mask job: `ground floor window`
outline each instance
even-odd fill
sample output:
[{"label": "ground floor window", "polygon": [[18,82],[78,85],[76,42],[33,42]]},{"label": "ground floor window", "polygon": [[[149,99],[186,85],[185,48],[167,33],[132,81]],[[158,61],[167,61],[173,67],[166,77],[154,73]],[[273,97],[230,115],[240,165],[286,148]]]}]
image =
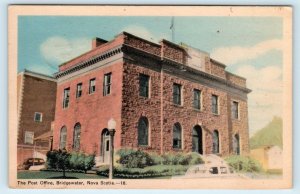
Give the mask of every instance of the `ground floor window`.
[{"label": "ground floor window", "polygon": [[66,148],[67,134],[67,129],[65,126],[61,128],[60,135],[60,144],[59,148],[61,149],[65,149]]},{"label": "ground floor window", "polygon": [[234,154],[239,155],[240,155],[240,139],[239,134],[235,134],[233,138],[233,150]]},{"label": "ground floor window", "polygon": [[138,145],[148,145],[148,134],[149,126],[148,119],[145,117],[141,117],[138,122]]},{"label": "ground floor window", "polygon": [[182,134],[181,125],[179,123],[175,123],[173,127],[173,148],[181,149],[182,147]]},{"label": "ground floor window", "polygon": [[73,149],[77,151],[79,150],[80,146],[80,139],[81,129],[81,125],[78,123],[77,123],[74,128],[73,144]]},{"label": "ground floor window", "polygon": [[219,153],[219,132],[216,130],[214,130],[213,133],[213,153],[215,154]]}]

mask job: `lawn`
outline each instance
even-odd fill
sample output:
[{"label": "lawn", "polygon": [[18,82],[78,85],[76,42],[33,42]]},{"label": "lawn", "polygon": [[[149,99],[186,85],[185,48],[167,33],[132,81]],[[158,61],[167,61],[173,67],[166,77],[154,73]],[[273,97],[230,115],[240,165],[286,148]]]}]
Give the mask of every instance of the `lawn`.
[{"label": "lawn", "polygon": [[[17,176],[18,179],[49,179],[62,176],[62,172],[58,172],[40,171],[18,171]],[[77,179],[107,179],[107,177],[105,177],[97,175],[80,173],[71,173],[67,172],[66,175],[68,178]]]}]

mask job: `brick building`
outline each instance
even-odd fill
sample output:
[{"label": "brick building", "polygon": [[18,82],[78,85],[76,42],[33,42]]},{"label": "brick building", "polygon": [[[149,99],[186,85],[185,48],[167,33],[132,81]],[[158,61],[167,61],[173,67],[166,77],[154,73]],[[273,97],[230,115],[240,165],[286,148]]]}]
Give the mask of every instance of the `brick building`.
[{"label": "brick building", "polygon": [[34,150],[38,151],[44,154],[49,150],[51,142],[50,136],[52,136],[51,127],[51,122],[53,122],[54,118],[56,99],[56,89],[57,87],[55,78],[45,75],[26,70],[25,70],[17,75],[17,95],[18,103],[17,101],[18,124],[18,141],[17,139],[18,149],[17,156],[18,160],[18,164],[20,164],[26,159],[34,156]]},{"label": "brick building", "polygon": [[54,130],[54,147],[70,150],[79,150],[89,153],[96,153],[102,161],[106,161],[109,148],[109,141],[107,125],[109,119],[113,118],[117,121],[115,140],[115,148],[136,148],[160,153],[167,152],[188,152],[193,151],[202,154],[212,153],[226,155],[234,153],[239,154],[249,153],[248,113],[247,108],[247,95],[250,91],[246,86],[246,80],[225,70],[225,65],[210,58],[209,54],[184,44],[175,44],[163,39],[159,44],[153,43],[125,32],[123,32],[109,42],[99,38],[92,39],[92,50],[59,66],[59,70],[56,74],[57,82],[57,91]]}]

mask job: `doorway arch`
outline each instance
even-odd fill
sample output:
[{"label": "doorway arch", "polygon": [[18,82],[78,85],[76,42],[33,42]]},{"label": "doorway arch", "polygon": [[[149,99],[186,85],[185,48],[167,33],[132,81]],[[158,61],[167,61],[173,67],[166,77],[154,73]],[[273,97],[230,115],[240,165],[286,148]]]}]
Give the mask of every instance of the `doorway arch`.
[{"label": "doorway arch", "polygon": [[100,154],[102,157],[102,162],[105,163],[109,163],[110,151],[110,137],[109,132],[107,128],[105,128],[102,130],[100,143],[101,147],[100,145],[101,154]]},{"label": "doorway arch", "polygon": [[195,152],[196,152],[202,155],[203,153],[203,140],[202,135],[203,137],[202,128],[198,125],[197,125],[193,127],[192,134],[192,151]]}]

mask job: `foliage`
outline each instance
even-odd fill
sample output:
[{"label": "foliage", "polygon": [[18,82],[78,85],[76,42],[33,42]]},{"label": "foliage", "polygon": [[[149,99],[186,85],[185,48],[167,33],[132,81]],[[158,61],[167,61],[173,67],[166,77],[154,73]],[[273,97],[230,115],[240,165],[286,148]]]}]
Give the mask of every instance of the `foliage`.
[{"label": "foliage", "polygon": [[241,156],[235,155],[237,156],[232,156],[225,158],[225,160],[228,164],[230,166],[236,171],[239,172],[261,172],[262,170],[262,168],[259,162],[249,157],[245,156]]},{"label": "foliage", "polygon": [[[151,178],[164,176],[183,175],[187,171],[188,167],[189,166],[177,165],[153,165],[155,166],[150,166],[143,168],[125,168],[121,166],[114,169],[114,177],[117,178],[139,179],[140,178]],[[107,178],[109,170],[107,166],[103,166],[98,169],[97,174],[102,176],[106,176]]]},{"label": "foliage", "polygon": [[70,162],[70,168],[73,169],[82,170],[86,172],[88,170],[92,168],[95,164],[95,155],[89,155],[82,153],[72,152],[71,155],[69,162]]},{"label": "foliage", "polygon": [[277,145],[282,148],[282,119],[279,117],[274,117],[272,121],[263,128],[254,134],[250,139],[250,148],[253,149],[258,148],[265,145]]},{"label": "foliage", "polygon": [[122,149],[118,151],[118,153],[120,156],[119,160],[117,161],[125,167],[128,168],[144,168],[144,167],[153,165],[154,163],[153,159],[150,156],[147,152],[144,152],[140,150],[132,150]]},{"label": "foliage", "polygon": [[72,152],[74,153],[68,153],[67,151],[57,150],[52,150],[54,151],[49,151],[47,154],[47,169],[56,170],[61,170],[65,171],[66,170],[83,171],[85,172],[90,169],[95,165],[95,155],[89,155],[82,153]]},{"label": "foliage", "polygon": [[157,153],[150,153],[139,150],[127,149],[119,149],[121,150],[117,151],[117,155],[119,155],[119,159],[117,162],[121,164],[123,167],[128,168],[143,168],[147,166],[158,165],[194,165],[204,163],[202,159],[199,154],[195,153],[166,153],[162,155],[158,155]]}]

